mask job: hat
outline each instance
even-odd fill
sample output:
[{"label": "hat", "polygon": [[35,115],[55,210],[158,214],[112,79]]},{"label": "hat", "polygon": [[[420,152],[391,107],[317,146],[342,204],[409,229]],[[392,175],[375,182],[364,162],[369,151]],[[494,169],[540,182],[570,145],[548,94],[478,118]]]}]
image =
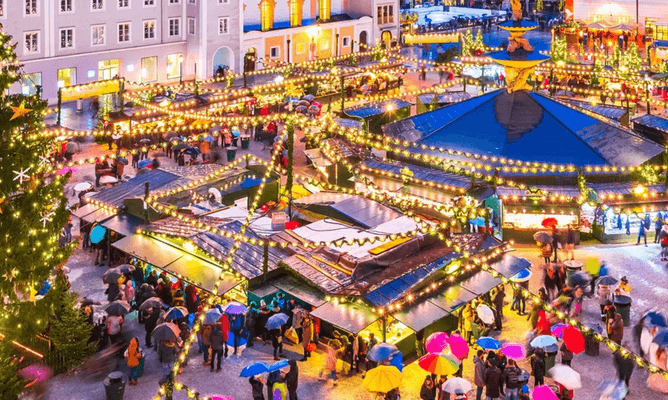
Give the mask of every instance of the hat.
[{"label": "hat", "polygon": [[628,283],[628,280],[626,276],[623,276],[621,279],[622,282],[624,282]]}]

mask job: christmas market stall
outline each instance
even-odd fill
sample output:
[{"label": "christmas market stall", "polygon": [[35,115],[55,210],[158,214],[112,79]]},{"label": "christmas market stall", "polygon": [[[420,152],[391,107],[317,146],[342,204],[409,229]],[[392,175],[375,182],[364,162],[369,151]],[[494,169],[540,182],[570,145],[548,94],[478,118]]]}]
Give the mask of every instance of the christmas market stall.
[{"label": "christmas market stall", "polygon": [[635,131],[652,140],[658,143],[665,143],[668,139],[668,118],[652,114],[646,114],[641,116],[640,116],[633,119],[633,127]]},{"label": "christmas market stall", "polygon": [[427,93],[418,95],[416,103],[416,113],[419,114],[430,111],[443,106],[469,99],[472,97],[468,92],[460,91],[462,92],[450,92],[444,91],[441,93]]},{"label": "christmas market stall", "polygon": [[355,119],[362,120],[369,132],[378,133],[382,132],[381,126],[390,122],[409,117],[411,113],[411,103],[398,99],[392,99],[390,100],[361,105],[350,108],[344,109],[344,116]]}]

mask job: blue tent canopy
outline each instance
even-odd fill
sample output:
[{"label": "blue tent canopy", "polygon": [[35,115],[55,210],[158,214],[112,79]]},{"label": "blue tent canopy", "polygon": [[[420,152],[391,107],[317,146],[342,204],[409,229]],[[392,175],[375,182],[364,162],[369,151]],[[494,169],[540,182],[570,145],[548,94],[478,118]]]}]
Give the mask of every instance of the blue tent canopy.
[{"label": "blue tent canopy", "polygon": [[398,99],[393,99],[385,101],[371,104],[345,110],[345,114],[346,114],[352,117],[361,118],[368,118],[388,112],[388,108],[394,111],[411,106],[411,103]]}]

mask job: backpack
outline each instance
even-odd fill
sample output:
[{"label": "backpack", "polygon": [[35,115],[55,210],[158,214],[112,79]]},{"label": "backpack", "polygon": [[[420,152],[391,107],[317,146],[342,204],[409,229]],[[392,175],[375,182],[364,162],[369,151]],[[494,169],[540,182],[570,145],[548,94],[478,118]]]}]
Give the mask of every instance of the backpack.
[{"label": "backpack", "polygon": [[668,236],[663,236],[665,237],[662,237],[661,241],[661,245],[666,246],[668,246]]},{"label": "backpack", "polygon": [[519,373],[516,368],[512,368],[509,374],[508,375],[508,379],[507,386],[510,388],[515,388],[519,387],[519,382],[518,377]]}]

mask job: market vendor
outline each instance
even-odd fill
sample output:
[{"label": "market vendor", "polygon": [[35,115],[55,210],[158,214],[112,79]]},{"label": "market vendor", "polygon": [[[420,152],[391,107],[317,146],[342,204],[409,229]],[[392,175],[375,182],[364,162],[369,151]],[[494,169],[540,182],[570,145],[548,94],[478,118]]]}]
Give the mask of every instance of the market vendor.
[{"label": "market vendor", "polygon": [[631,287],[626,276],[623,276],[617,287],[614,292],[615,295],[621,295],[630,296],[631,291]]}]

